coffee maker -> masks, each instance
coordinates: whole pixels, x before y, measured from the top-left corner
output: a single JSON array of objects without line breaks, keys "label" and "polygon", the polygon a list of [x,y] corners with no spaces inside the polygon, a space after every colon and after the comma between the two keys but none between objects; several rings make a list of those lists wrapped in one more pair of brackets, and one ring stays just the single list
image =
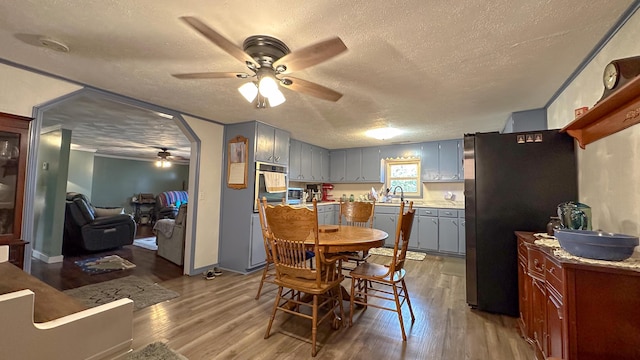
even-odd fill
[{"label": "coffee maker", "polygon": [[330,192],[329,191],[334,189],[334,187],[332,184],[328,183],[323,183],[322,186],[322,201],[328,201],[326,202],[335,201],[332,199],[333,195],[328,193]]},{"label": "coffee maker", "polygon": [[317,184],[307,184],[306,186],[306,190],[308,195],[307,200],[307,202],[312,202],[314,198],[318,201],[321,201],[320,198]]}]

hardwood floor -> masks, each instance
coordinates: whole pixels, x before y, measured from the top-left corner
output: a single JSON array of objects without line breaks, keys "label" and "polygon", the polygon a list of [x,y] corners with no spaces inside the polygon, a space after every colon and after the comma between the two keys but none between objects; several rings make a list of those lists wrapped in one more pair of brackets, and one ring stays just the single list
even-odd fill
[{"label": "hardwood floor", "polygon": [[[402,342],[397,314],[369,307],[366,311],[356,310],[353,327],[333,331],[327,322],[318,327],[319,352],[315,359],[510,359],[533,359],[534,355],[531,347],[518,335],[514,318],[470,310],[465,301],[465,286],[463,277],[441,274],[442,258],[428,255],[424,261],[409,261],[406,267],[408,271],[407,283],[417,321],[411,326],[408,310],[404,315],[408,341]],[[263,339],[273,303],[276,287],[267,283],[259,301],[254,300],[260,277],[259,272],[248,275],[225,272],[211,281],[198,276],[193,277],[183,276],[160,282],[162,286],[180,293],[181,297],[134,312],[134,350],[156,341],[161,341],[190,359],[288,359],[311,358],[310,321],[280,312],[276,316],[270,338]],[[389,258],[373,255],[370,261],[386,263]],[[346,279],[345,286],[351,286]]]},{"label": "hardwood floor", "polygon": [[[157,256],[155,251],[150,250],[131,245],[127,245],[119,249],[79,256],[65,256],[62,263],[48,264],[39,260],[32,259],[31,268],[31,274],[58,290],[64,290],[127,276],[134,275],[155,282],[161,282],[176,278],[183,277],[182,268],[163,258]],[[94,275],[83,272],[74,262],[80,259],[91,257],[96,257],[114,254],[135,263],[136,268]],[[137,226],[136,238],[152,237],[151,226]]]}]

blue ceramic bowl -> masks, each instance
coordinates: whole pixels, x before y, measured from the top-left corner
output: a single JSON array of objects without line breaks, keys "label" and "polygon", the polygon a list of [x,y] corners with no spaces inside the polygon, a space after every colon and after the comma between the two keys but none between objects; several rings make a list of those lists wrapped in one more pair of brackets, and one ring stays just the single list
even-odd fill
[{"label": "blue ceramic bowl", "polygon": [[633,253],[634,249],[639,243],[638,237],[621,234],[609,233],[601,231],[595,231],[564,229],[556,229],[554,233],[562,248],[571,254],[575,256],[601,260],[620,261],[629,258]]}]

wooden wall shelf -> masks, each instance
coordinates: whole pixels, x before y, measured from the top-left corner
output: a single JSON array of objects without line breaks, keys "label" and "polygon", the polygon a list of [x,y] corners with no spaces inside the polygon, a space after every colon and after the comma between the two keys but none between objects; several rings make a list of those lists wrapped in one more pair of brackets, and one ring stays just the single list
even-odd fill
[{"label": "wooden wall shelf", "polygon": [[640,122],[640,75],[625,85],[617,91],[597,104],[587,112],[560,130],[566,132],[577,140],[580,147],[584,149],[586,145],[636,124]]}]

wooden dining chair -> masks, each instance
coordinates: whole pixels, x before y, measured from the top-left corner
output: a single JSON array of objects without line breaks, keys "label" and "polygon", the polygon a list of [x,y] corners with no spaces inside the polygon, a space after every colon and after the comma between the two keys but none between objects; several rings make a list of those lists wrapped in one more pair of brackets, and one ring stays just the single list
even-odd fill
[{"label": "wooden dining chair", "polygon": [[[344,321],[344,313],[340,283],[344,279],[341,268],[343,256],[326,257],[319,247],[318,232],[317,203],[314,199],[313,209],[299,208],[283,205],[273,206],[269,205],[264,209],[268,225],[268,235],[272,251],[276,272],[275,282],[278,286],[278,292],[265,335],[265,339],[269,337],[271,328],[276,314],[278,310],[312,320],[312,356],[316,356],[317,325],[328,319],[337,320],[332,324],[337,327]],[[316,269],[311,268],[305,259],[306,239],[313,239],[313,246],[316,257]],[[310,307],[312,316],[299,310],[304,307]],[[302,293],[312,298],[311,303],[303,301]],[[320,316],[319,309],[325,309],[327,312]],[[335,314],[335,309],[339,309],[339,319]]]},{"label": "wooden dining chair", "polygon": [[[401,308],[406,300],[410,312],[412,324],[415,319],[405,281],[406,272],[404,268],[405,259],[415,212],[411,201],[408,212],[404,213],[404,202],[400,206],[400,215],[398,219],[395,237],[393,256],[389,264],[383,265],[367,262],[362,263],[349,273],[352,278],[350,297],[350,317],[349,321],[350,327],[353,321],[354,304],[363,305],[365,309],[369,306],[396,312],[400,323],[403,341],[407,341]],[[373,303],[368,302],[370,296],[385,301]],[[390,307],[389,302],[393,302],[394,306]]]},{"label": "wooden dining chair", "polygon": [[265,209],[267,205],[266,198],[263,197],[262,200],[258,199],[256,200],[257,202],[259,213],[259,220],[260,222],[266,256],[266,263],[264,267],[257,294],[254,300],[259,300],[263,286],[265,282],[274,283],[275,277],[275,270],[272,252],[268,236],[268,230],[267,221],[265,215]]},{"label": "wooden dining chair", "polygon": [[[275,283],[275,278],[276,274],[274,264],[272,252],[268,237],[268,225],[264,210],[267,205],[267,201],[264,196],[261,201],[259,198],[257,201],[259,213],[259,217],[266,256],[266,263],[264,268],[255,300],[259,300],[264,283]],[[311,266],[313,266],[312,258],[314,257],[314,253],[311,251],[306,251],[305,258],[309,260]],[[284,205],[287,203],[283,200],[282,204]]]},{"label": "wooden dining chair", "polygon": [[[341,199],[340,202],[340,209],[338,221],[338,225],[344,225],[373,228],[375,205],[375,200],[372,202],[346,202]],[[344,269],[352,270],[361,263],[366,261],[369,255],[367,251],[361,251],[357,252],[342,253],[347,257],[347,261],[355,264],[351,266],[344,266]]]}]

